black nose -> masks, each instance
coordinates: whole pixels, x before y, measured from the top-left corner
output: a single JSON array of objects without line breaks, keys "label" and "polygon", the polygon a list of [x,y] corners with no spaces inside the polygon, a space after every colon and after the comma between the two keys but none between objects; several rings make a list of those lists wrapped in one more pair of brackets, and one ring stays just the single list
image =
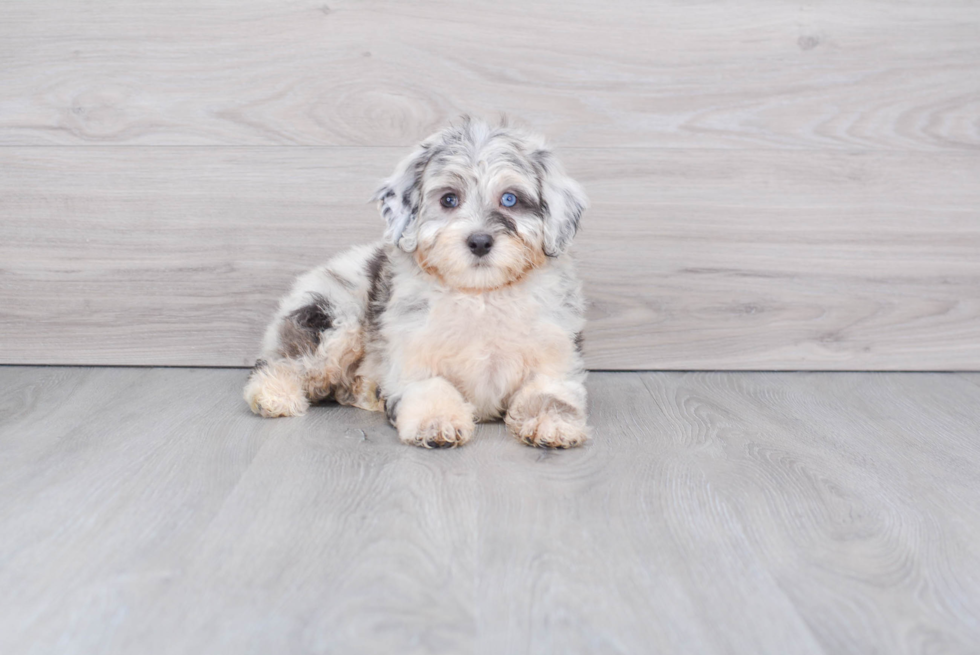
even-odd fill
[{"label": "black nose", "polygon": [[472,253],[479,257],[485,256],[491,249],[494,241],[492,235],[484,233],[471,234],[467,241],[467,244]]}]

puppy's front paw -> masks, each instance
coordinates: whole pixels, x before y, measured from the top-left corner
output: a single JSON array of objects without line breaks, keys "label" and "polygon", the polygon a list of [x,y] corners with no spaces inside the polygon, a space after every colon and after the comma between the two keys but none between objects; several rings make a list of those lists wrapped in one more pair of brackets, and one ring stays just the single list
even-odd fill
[{"label": "puppy's front paw", "polygon": [[463,445],[471,439],[474,431],[474,423],[471,416],[459,414],[454,416],[444,417],[432,417],[416,422],[410,422],[406,421],[404,425],[399,420],[399,437],[404,443],[427,448],[448,448]]},{"label": "puppy's front paw", "polygon": [[469,441],[474,433],[474,408],[446,379],[435,377],[408,385],[400,397],[391,398],[386,410],[392,423],[396,426],[400,439],[403,443],[429,448],[442,448],[459,446]]},{"label": "puppy's front paw", "polygon": [[570,420],[558,415],[546,412],[525,419],[519,422],[507,421],[508,426],[515,437],[528,445],[546,448],[570,448],[578,446],[586,442],[589,438],[588,428],[582,421]]}]

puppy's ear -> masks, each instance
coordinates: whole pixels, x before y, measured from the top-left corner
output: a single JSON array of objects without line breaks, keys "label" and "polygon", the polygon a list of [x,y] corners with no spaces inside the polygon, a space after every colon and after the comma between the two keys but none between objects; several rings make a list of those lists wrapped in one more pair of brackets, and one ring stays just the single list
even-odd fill
[{"label": "puppy's ear", "polygon": [[542,149],[534,151],[532,155],[539,181],[541,200],[541,207],[544,219],[544,253],[550,257],[557,257],[565,251],[574,237],[582,214],[588,205],[588,199],[579,184],[567,175],[549,150]]},{"label": "puppy's ear", "polygon": [[409,253],[416,249],[417,218],[421,197],[421,189],[423,173],[432,155],[431,143],[424,142],[414,152],[399,163],[392,176],[387,179],[371,199],[379,202],[379,208],[386,223],[385,240]]}]

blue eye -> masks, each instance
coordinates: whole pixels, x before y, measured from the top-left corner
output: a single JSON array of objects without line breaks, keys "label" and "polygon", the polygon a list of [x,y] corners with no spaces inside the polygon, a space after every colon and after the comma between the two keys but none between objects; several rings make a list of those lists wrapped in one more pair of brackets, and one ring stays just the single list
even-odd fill
[{"label": "blue eye", "polygon": [[446,208],[453,208],[457,207],[459,202],[457,194],[451,193],[446,193],[440,200],[441,205]]},{"label": "blue eye", "polygon": [[501,204],[507,207],[511,207],[515,205],[517,201],[515,194],[511,193],[504,193],[501,198]]}]

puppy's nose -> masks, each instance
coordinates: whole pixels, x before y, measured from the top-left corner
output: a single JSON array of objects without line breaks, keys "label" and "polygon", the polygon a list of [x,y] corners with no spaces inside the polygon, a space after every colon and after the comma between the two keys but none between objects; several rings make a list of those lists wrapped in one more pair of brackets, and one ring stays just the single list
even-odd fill
[{"label": "puppy's nose", "polygon": [[491,249],[494,241],[492,235],[485,233],[476,233],[469,236],[467,244],[472,253],[479,257],[485,256]]}]

